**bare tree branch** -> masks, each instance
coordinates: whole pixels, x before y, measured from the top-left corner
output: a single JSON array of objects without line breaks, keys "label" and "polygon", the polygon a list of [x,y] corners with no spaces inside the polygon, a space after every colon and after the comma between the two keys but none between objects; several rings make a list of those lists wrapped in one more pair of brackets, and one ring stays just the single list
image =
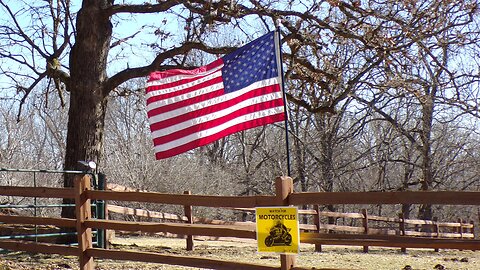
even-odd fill
[{"label": "bare tree branch", "polygon": [[108,7],[104,10],[106,15],[106,16],[110,16],[121,13],[157,13],[166,11],[173,7],[179,5],[184,1],[176,0],[166,0],[168,1],[163,1],[158,4],[147,4],[133,5],[119,4]]},{"label": "bare tree branch", "polygon": [[105,95],[108,95],[108,93],[121,84],[131,79],[141,77],[145,77],[150,73],[157,70],[163,70],[169,68],[187,68],[183,66],[161,65],[166,60],[174,58],[176,56],[183,55],[190,51],[194,49],[209,53],[224,54],[232,51],[236,48],[229,47],[215,48],[208,47],[202,43],[192,42],[187,42],[179,47],[161,53],[147,66],[140,67],[136,68],[128,68],[120,72],[109,78],[105,85],[104,92]]}]

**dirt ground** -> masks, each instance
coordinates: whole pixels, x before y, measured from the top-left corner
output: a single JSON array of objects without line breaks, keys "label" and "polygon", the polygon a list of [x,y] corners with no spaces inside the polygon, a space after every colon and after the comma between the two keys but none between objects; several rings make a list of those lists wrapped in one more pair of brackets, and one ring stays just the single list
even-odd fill
[{"label": "dirt ground", "polygon": [[[363,253],[361,247],[324,246],[322,253],[315,253],[312,245],[302,245],[297,261],[298,266],[307,267],[314,269],[331,268],[346,269],[399,270],[432,270],[480,270],[480,252],[448,250],[435,251],[423,249],[409,249],[406,254],[400,253],[399,249],[379,248],[371,247],[368,254]],[[173,255],[191,256],[245,262],[252,262],[266,265],[279,266],[279,255],[275,254],[256,253],[256,242],[220,241],[195,241],[195,251],[185,251],[185,240],[166,238],[144,237],[118,237],[113,240],[113,248],[125,250],[137,250],[155,252]],[[0,254],[0,270],[38,269],[53,270],[78,269],[77,257],[64,257],[56,255],[32,255],[21,252],[11,252]],[[175,269],[190,270],[199,268],[193,268],[136,262],[102,260],[96,259],[96,269],[100,270],[155,269],[171,270]]]}]

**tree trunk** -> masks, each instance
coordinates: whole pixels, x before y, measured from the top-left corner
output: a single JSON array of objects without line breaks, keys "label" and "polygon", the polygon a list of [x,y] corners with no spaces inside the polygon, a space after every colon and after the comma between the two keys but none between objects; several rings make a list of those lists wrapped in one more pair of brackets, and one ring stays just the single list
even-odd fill
[{"label": "tree trunk", "polygon": [[[306,164],[305,145],[301,138],[301,132],[300,123],[298,122],[294,124],[290,122],[290,130],[294,133],[293,140],[294,168],[296,171],[297,176],[295,177],[294,182],[300,184],[300,192],[307,192],[309,187],[307,180],[306,169]],[[302,220],[303,223],[308,223],[308,217],[305,215],[303,215]],[[295,111],[296,117],[294,118],[298,119],[300,112],[298,107]],[[302,205],[302,209],[308,209],[308,205]]]},{"label": "tree trunk", "polygon": [[[104,14],[102,10],[108,6],[111,1],[103,0],[84,1],[77,17],[75,43],[70,54],[70,84],[66,86],[70,94],[70,102],[65,160],[64,169],[69,170],[86,169],[79,166],[78,161],[86,160],[100,163],[103,155],[104,125],[108,91],[104,90],[104,84],[107,78],[106,71],[108,55],[112,33],[112,27],[109,17]],[[71,218],[75,216],[73,207],[63,207],[61,216]],[[67,174],[64,178],[64,187],[73,187],[73,177]],[[69,204],[71,200],[65,200]]]},{"label": "tree trunk", "polygon": [[[414,168],[413,166],[406,163],[405,165],[404,163],[404,168],[403,181],[401,191],[407,191],[409,188],[409,182],[414,172]],[[406,204],[402,204],[402,212],[405,219],[410,219],[410,215],[411,209],[412,204],[408,203],[404,203]],[[411,157],[406,148],[403,150],[407,152],[405,159],[406,161],[410,161]]]},{"label": "tree trunk", "polygon": [[[326,115],[324,116],[320,116],[323,125],[323,129],[321,135],[321,139],[320,143],[322,152],[320,165],[322,178],[323,182],[323,187],[324,192],[334,192],[334,163],[333,158],[334,148],[334,134],[336,131],[336,127],[332,129],[329,125],[330,116]],[[326,205],[327,210],[331,212],[337,211],[335,205],[328,204],[330,205]],[[336,224],[336,218],[332,217],[328,217],[328,224]]]},{"label": "tree trunk", "polygon": [[[433,170],[431,156],[431,137],[433,121],[433,117],[434,105],[433,98],[427,90],[426,92],[425,99],[422,105],[422,130],[421,134],[422,146],[422,174],[423,178],[421,184],[421,190],[426,191],[430,190],[433,183]],[[433,218],[432,205],[428,204],[420,205],[419,212],[419,219],[430,220]]]}]

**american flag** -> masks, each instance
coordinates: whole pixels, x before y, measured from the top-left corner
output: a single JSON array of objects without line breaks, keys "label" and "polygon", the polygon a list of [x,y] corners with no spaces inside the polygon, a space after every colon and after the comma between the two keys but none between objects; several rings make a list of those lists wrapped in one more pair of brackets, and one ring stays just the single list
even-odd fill
[{"label": "american flag", "polygon": [[182,70],[178,69],[151,73],[147,85],[146,92],[147,112],[153,139],[156,158],[161,159],[170,157],[210,143],[236,132],[285,120],[283,93],[281,86],[281,72],[279,68],[279,49],[278,42],[275,32],[271,32],[207,65],[193,70]]}]

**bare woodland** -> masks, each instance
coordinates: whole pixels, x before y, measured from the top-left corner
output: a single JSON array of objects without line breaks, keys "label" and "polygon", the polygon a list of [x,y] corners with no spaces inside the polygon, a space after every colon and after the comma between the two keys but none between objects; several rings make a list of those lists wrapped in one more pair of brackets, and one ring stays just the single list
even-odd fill
[{"label": "bare woodland", "polygon": [[[166,160],[155,161],[146,116],[143,94],[146,77],[150,71],[201,66],[276,27],[274,22],[280,19],[288,112],[288,128],[292,176],[297,191],[355,191],[480,190],[480,113],[479,109],[480,95],[480,19],[478,1],[346,1],[340,0],[314,1],[238,1],[230,0],[158,1],[68,0],[26,1],[0,0],[0,168],[75,169],[79,160],[95,160],[111,182],[143,190],[180,193],[187,189],[197,194],[247,195],[271,194],[274,177],[286,174],[285,127],[280,123],[235,134],[204,147]],[[451,219],[458,217],[473,219],[480,210],[466,208],[462,210],[432,205],[405,205],[396,207],[378,205],[369,207],[378,214],[398,211],[400,207],[413,217],[431,219],[434,215]],[[18,184],[13,179],[1,174],[0,185]],[[327,205],[328,210],[343,210],[334,205]],[[69,179],[63,179],[61,184],[70,185]]]}]

